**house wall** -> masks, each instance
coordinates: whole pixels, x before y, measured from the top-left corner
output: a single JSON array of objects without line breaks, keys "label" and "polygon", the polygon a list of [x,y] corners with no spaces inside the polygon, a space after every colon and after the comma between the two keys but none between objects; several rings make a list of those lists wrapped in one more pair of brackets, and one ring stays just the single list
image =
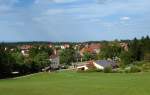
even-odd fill
[{"label": "house wall", "polygon": [[94,65],[97,69],[104,70],[104,67],[94,62],[93,63]]},{"label": "house wall", "polygon": [[82,66],[78,66],[77,68],[78,70],[84,68],[84,70],[88,70],[88,67],[84,65]]},{"label": "house wall", "polygon": [[56,57],[56,58],[49,60],[52,62],[50,66],[52,66],[50,67],[54,69],[59,68],[59,57]]}]

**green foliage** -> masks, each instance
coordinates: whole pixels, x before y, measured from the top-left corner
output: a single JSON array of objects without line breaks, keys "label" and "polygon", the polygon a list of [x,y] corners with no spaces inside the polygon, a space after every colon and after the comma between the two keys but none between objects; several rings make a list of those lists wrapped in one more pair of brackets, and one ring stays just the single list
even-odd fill
[{"label": "green foliage", "polygon": [[0,47],[0,78],[6,77],[10,75],[13,70],[13,64],[15,64],[15,61],[9,52],[5,50],[5,47],[1,46]]},{"label": "green foliage", "polygon": [[40,51],[38,47],[32,47],[29,51],[29,56],[30,58],[34,58],[39,52]]},{"label": "green foliage", "polygon": [[48,47],[47,44],[45,47],[44,45],[40,47],[40,52],[47,52],[49,56],[52,55],[53,51],[53,49]]},{"label": "green foliage", "polygon": [[45,45],[41,46],[36,45],[32,47],[29,51],[29,55],[32,59],[33,58],[39,53],[45,52],[48,53],[49,57],[53,52],[53,49],[48,47],[49,46],[43,46]]},{"label": "green foliage", "polygon": [[[22,52],[14,52],[10,54],[12,55],[11,56],[15,59],[15,64],[13,64],[13,71],[17,71],[21,73],[22,73],[23,68],[24,64],[26,64],[24,60],[25,60],[24,56],[20,53]],[[24,69],[23,73],[25,71]]]},{"label": "green foliage", "polygon": [[122,51],[124,52],[121,52],[120,57],[121,58],[121,62],[125,65],[131,64],[133,61],[131,53],[126,51]]},{"label": "green foliage", "polygon": [[49,57],[47,53],[45,52],[41,52],[43,53],[38,53],[33,59],[33,60],[35,64],[35,65],[39,66],[38,70],[39,68],[39,71],[43,68],[49,65],[50,65],[50,61],[48,59]]},{"label": "green foliage", "polygon": [[23,55],[22,56],[21,52],[13,52],[15,53],[11,53],[12,57],[15,59],[17,64],[23,64],[24,63],[24,59],[25,59]]},{"label": "green foliage", "polygon": [[125,70],[126,73],[135,73],[143,71],[141,69],[141,68],[135,65],[132,65],[126,69]]},{"label": "green foliage", "polygon": [[96,54],[92,54],[88,52],[85,52],[83,57],[83,61],[87,61],[96,59]]},{"label": "green foliage", "polygon": [[149,61],[150,63],[150,52],[146,52],[145,54],[144,52],[144,59],[145,61]]},{"label": "green foliage", "polygon": [[138,40],[135,38],[130,44],[129,52],[132,53],[132,57],[134,61],[139,61],[143,59],[142,56],[143,58],[143,53],[141,49],[141,46]]},{"label": "green foliage", "polygon": [[75,62],[75,50],[72,48],[67,48],[69,49],[65,49],[61,51],[60,56],[60,63],[63,64],[70,65],[72,63],[70,62]]},{"label": "green foliage", "polygon": [[150,62],[144,62],[142,65],[142,70],[145,71],[150,71]]},{"label": "green foliage", "polygon": [[104,69],[104,73],[112,73],[112,67],[108,66],[110,67],[105,67]]},{"label": "green foliage", "polygon": [[141,37],[143,38],[141,40],[137,40],[136,38],[132,41],[130,42],[129,46],[130,48],[129,47],[129,52],[132,53],[132,57],[134,61],[140,61],[146,59],[144,60],[149,60],[150,48],[150,41],[149,36],[145,37]]},{"label": "green foliage", "polygon": [[119,56],[122,50],[123,49],[119,46],[115,45],[110,46],[112,45],[108,45],[104,46],[101,50],[100,54],[100,58],[105,59],[109,58],[113,59],[113,57],[115,57]]},{"label": "green foliage", "polygon": [[[50,64],[49,57],[53,52],[53,49],[52,49],[48,47],[46,42],[41,44],[41,42],[36,43],[32,42],[30,43],[26,42],[28,43],[11,43],[3,44],[5,43],[0,43],[0,77],[9,75],[8,76],[14,71],[18,71],[22,73],[20,74],[25,74],[30,73],[37,72],[41,71],[42,68],[49,65]],[[142,39],[136,39],[129,41],[130,40],[124,41],[120,41],[123,42],[125,42],[129,44],[129,51],[125,51],[121,48],[119,44],[121,42],[118,41],[114,41],[110,42],[104,41],[101,43],[103,47],[98,57],[100,59],[105,59],[109,58],[113,59],[117,57],[119,57],[120,60],[121,58],[121,62],[119,61],[121,63],[125,66],[130,65],[128,64],[133,64],[138,67],[131,67],[132,68],[128,71],[131,72],[138,72],[140,68],[139,67],[142,67],[142,70],[145,71],[149,71],[150,53],[150,40],[149,36],[145,37],[142,37]],[[67,65],[70,65],[71,62],[75,62],[76,60],[76,52],[72,47],[61,51],[63,52],[60,53],[60,63]],[[33,49],[32,47],[29,51],[29,57],[24,57],[21,53],[21,51],[16,47],[26,44],[33,45]],[[97,55],[88,53],[85,53],[83,59],[85,61],[93,59],[95,60],[97,59]],[[140,61],[149,62],[147,63],[141,63],[141,65],[136,61]],[[11,51],[12,47],[15,50]],[[63,44],[61,43],[55,43],[58,44]],[[83,43],[82,45],[82,46],[84,47]],[[74,43],[71,44],[74,45]],[[7,50],[6,48],[7,46]]]},{"label": "green foliage", "polygon": [[131,66],[130,72],[132,73],[141,72],[141,68],[137,66]]},{"label": "green foliage", "polygon": [[20,65],[19,66],[19,71],[20,75],[23,75],[33,73],[32,71],[31,73],[31,64],[27,63],[29,64],[25,63]]},{"label": "green foliage", "polygon": [[3,78],[8,77],[12,75],[12,72],[17,71],[21,75],[37,72],[41,71],[41,69],[47,66],[49,66],[50,63],[49,58],[49,54],[52,54],[52,50],[51,49],[47,49],[49,48],[47,47],[42,46],[40,50],[38,47],[33,47],[29,53],[30,54],[29,57],[27,57],[23,56],[21,52],[19,51],[10,51],[10,49],[5,49],[6,46],[4,45],[0,45],[0,78]]}]

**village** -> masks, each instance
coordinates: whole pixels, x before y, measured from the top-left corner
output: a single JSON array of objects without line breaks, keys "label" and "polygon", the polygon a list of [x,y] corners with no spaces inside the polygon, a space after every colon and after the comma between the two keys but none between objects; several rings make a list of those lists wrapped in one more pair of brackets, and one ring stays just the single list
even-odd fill
[{"label": "village", "polygon": [[[8,59],[12,59],[8,61],[10,65],[7,65],[10,70],[10,71],[6,70],[5,74],[9,76],[10,73],[14,76],[30,74],[40,72],[52,72],[66,70],[84,72],[93,71],[98,72],[96,71],[103,72],[138,72],[145,71],[149,70],[149,66],[148,63],[150,59],[149,54],[147,51],[149,51],[149,45],[144,43],[148,43],[149,39],[149,36],[145,36],[147,37],[143,37],[142,41],[143,45],[141,45],[141,40],[137,40],[136,37],[134,40],[128,41],[116,41],[118,40],[110,41],[94,42],[72,43],[49,43],[45,43],[41,42],[41,43],[36,42],[26,43],[11,43],[13,44],[7,43],[2,43],[1,46],[1,51],[3,50],[4,53],[8,53],[11,58]],[[142,63],[142,66],[137,65]]]},{"label": "village", "polygon": [[[72,46],[74,47],[72,47],[75,52],[74,59],[75,57],[75,62],[71,62],[67,69],[76,70],[87,70],[93,67],[98,68],[96,69],[102,70],[106,67],[111,67],[115,68],[119,66],[118,65],[117,61],[119,61],[120,60],[116,58],[112,59],[109,58],[104,60],[105,59],[101,60],[94,60],[95,58],[90,57],[86,60],[84,60],[84,55],[85,53],[89,53],[90,55],[95,57],[96,55],[100,54],[101,50],[101,49],[103,46],[99,43],[91,43],[89,44],[77,44]],[[62,50],[68,49],[70,48],[70,44],[55,45],[49,44],[46,46],[51,49],[52,49],[53,53],[49,56],[49,59],[48,59],[51,63],[48,67],[42,68],[42,71],[51,71],[51,69],[55,70],[59,70],[62,66],[63,69],[63,64],[66,64],[64,63],[60,63],[60,54]],[[22,45],[17,47],[19,48],[17,49],[20,49],[21,54],[25,57],[29,57],[29,53],[31,48],[33,48],[33,45]],[[128,51],[128,44],[126,43],[119,43],[119,46],[125,50],[126,51]],[[16,49],[12,48],[10,50],[12,51]],[[38,46],[38,48],[39,50],[41,46]],[[4,49],[7,50],[7,48]]]},{"label": "village", "polygon": [[0,0],[0,95],[150,95],[150,0]]}]

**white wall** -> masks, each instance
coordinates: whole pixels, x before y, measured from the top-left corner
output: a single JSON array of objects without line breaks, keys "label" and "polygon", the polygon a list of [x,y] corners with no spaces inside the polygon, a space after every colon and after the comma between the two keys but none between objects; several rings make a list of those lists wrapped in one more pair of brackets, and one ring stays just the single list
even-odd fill
[{"label": "white wall", "polygon": [[104,67],[94,62],[93,63],[94,65],[97,69],[104,70]]},{"label": "white wall", "polygon": [[88,70],[88,67],[84,65],[82,66],[78,66],[77,69],[85,68],[84,69],[84,70]]}]

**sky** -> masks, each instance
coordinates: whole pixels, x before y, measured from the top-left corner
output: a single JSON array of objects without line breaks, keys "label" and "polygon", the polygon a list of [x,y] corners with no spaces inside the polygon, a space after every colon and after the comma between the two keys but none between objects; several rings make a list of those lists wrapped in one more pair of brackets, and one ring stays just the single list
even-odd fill
[{"label": "sky", "polygon": [[118,39],[132,39],[135,37],[139,38],[142,36],[150,35],[150,0],[0,0],[0,41],[6,42],[27,41],[61,41],[59,42],[68,41],[72,42],[89,41],[111,40]]}]

